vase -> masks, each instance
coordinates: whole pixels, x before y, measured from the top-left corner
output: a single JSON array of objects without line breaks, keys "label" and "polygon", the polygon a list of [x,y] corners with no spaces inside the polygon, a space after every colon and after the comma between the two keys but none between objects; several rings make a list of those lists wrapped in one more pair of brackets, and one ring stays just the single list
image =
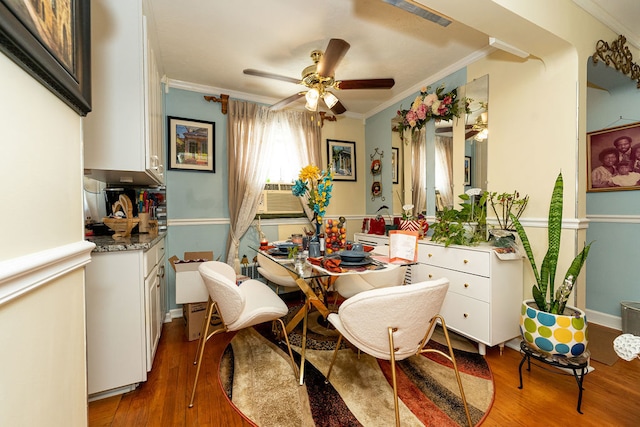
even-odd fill
[{"label": "vase", "polygon": [[399,228],[402,230],[411,231],[415,231],[419,232],[421,239],[425,236],[428,229],[428,223],[424,220],[406,220],[402,219],[404,220],[400,220]]},{"label": "vase", "polygon": [[578,357],[586,351],[588,343],[588,332],[586,314],[578,308],[566,306],[563,314],[553,314],[538,310],[534,300],[530,299],[523,301],[521,308],[520,330],[523,337],[529,346],[547,354],[568,357]]}]

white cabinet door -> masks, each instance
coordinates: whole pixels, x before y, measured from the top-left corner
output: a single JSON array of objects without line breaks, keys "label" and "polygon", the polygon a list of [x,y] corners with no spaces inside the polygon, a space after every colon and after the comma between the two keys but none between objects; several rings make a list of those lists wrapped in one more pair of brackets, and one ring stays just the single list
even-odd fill
[{"label": "white cabinet door", "polygon": [[124,252],[94,253],[91,261],[86,268],[87,361],[88,393],[93,394],[146,381],[145,307],[142,285],[143,273],[142,251],[128,251]]},{"label": "white cabinet door", "polygon": [[158,288],[159,284],[158,267],[157,264],[145,281],[145,322],[146,326],[145,330],[146,334],[146,363],[147,371],[151,370],[159,338],[159,326],[157,321],[159,305],[159,295]]}]

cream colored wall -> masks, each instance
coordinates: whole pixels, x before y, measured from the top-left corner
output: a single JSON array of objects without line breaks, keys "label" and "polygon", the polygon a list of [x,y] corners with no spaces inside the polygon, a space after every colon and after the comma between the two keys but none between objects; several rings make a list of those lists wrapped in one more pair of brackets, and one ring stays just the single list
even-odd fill
[{"label": "cream colored wall", "polygon": [[[1,139],[0,174],[2,207],[0,213],[2,240],[0,247],[0,262],[83,240],[81,120],[79,116],[5,56],[0,53],[0,94],[0,120],[4,132]],[[50,426],[82,426],[87,422],[84,302],[84,270],[75,270],[50,281],[10,302],[0,302],[0,366],[2,370],[0,393],[0,425],[7,426],[45,425]]]},{"label": "cream colored wall", "polygon": [[[488,190],[497,192],[517,190],[530,195],[531,201],[523,219],[537,259],[541,263],[546,247],[546,220],[551,192],[558,172],[562,171],[565,185],[563,236],[558,275],[563,275],[576,253],[581,250],[586,238],[585,203],[586,149],[586,71],[587,59],[595,50],[595,44],[600,38],[611,42],[617,36],[569,0],[545,0],[534,2],[524,2],[516,0],[480,0],[460,9],[461,1],[420,0],[445,13],[450,12],[452,17],[531,54],[528,59],[523,60],[499,51],[468,67],[469,80],[489,73],[489,129]],[[578,280],[575,305],[585,307],[585,272]],[[525,295],[530,295],[533,275],[530,269],[525,268]]]}]

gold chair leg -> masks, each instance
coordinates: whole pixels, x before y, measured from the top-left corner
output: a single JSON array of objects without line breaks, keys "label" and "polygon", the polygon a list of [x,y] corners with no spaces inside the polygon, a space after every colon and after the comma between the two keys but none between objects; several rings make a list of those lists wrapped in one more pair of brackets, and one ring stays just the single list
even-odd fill
[{"label": "gold chair leg", "polygon": [[388,330],[389,339],[390,361],[391,365],[392,381],[394,397],[394,405],[395,413],[396,427],[400,427],[399,405],[398,398],[396,375],[395,352],[393,336],[393,333],[397,331],[397,328],[389,327]]},{"label": "gold chair leg", "polygon": [[[205,330],[205,324],[208,320],[210,323],[210,319],[207,319],[207,315],[205,315],[202,326],[201,327],[201,333],[198,341],[198,345],[196,351],[193,364],[195,365],[197,364],[198,356],[200,352],[200,348],[203,344],[204,340],[204,336],[203,333]],[[209,296],[207,308],[207,312],[208,314],[210,310],[213,303],[213,302]]]},{"label": "gold chair leg", "polygon": [[334,364],[343,338],[344,337],[340,334],[333,354],[327,374],[325,378],[325,383],[329,383],[329,377],[331,373]]},{"label": "gold chair leg", "polygon": [[[202,363],[202,359],[206,343],[212,336],[218,333],[223,332],[227,330],[223,319],[220,313],[220,317],[222,324],[221,328],[217,329],[213,331],[209,334],[210,321],[205,321],[204,328],[201,334],[202,344],[199,349],[199,353],[197,361],[197,366],[191,398],[190,403],[188,407],[192,409],[195,395],[196,389],[197,384]],[[210,319],[213,313],[215,307],[217,312],[217,305],[214,301],[208,309],[206,315],[207,319]]]},{"label": "gold chair leg", "polygon": [[418,352],[423,353],[432,352],[437,353],[448,359],[452,362],[464,407],[467,420],[469,427],[473,427],[473,425],[467,403],[461,379],[455,358],[453,347],[452,347],[445,321],[441,315],[436,315],[431,321],[430,325],[423,341],[420,347],[422,348],[426,343],[427,338],[432,330],[435,326],[438,319],[440,320],[441,324],[449,351],[449,356],[441,351],[433,349],[422,349]]},{"label": "gold chair leg", "polygon": [[289,354],[292,366],[296,380],[298,377],[298,369],[293,356],[290,344],[288,337],[288,335],[286,332],[286,327],[282,319],[280,318],[276,320],[281,324],[281,325],[283,333],[285,339]]}]

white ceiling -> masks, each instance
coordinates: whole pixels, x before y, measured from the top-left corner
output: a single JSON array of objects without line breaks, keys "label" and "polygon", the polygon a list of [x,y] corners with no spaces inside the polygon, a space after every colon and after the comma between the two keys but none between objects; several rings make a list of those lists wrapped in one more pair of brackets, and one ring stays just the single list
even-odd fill
[{"label": "white ceiling", "polygon": [[[347,90],[336,93],[350,114],[370,115],[416,92],[426,82],[438,80],[490,51],[487,35],[456,22],[444,27],[378,0],[236,0],[232,1],[188,0],[151,0],[152,18],[155,23],[159,52],[166,76],[173,83],[184,82],[214,89],[222,93],[272,104],[302,90],[303,86],[271,79],[245,75],[243,69],[250,68],[300,79],[301,70],[311,64],[310,52],[315,49],[324,50],[330,38],[342,38],[352,45],[336,69],[336,79],[395,78],[395,86],[389,90]],[[632,28],[637,32],[614,30],[635,42],[639,39],[637,19],[640,15],[640,2],[636,0],[573,0],[608,25]],[[302,107],[303,101],[298,101],[294,106]]]}]

